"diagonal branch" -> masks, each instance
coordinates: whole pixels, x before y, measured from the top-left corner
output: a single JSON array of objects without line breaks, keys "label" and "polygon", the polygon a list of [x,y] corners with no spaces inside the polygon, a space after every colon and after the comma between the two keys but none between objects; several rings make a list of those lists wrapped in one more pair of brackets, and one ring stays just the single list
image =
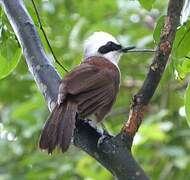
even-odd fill
[{"label": "diagonal branch", "polygon": [[160,41],[156,50],[154,58],[152,63],[150,66],[149,71],[143,84],[141,88],[137,94],[133,97],[132,105],[131,107],[128,121],[124,126],[122,130],[122,133],[127,135],[133,137],[137,131],[142,121],[145,110],[147,105],[151,99],[159,83],[164,71],[170,55],[177,28],[180,24],[180,18],[181,12],[183,5],[183,1],[181,0],[170,0],[169,3],[168,7],[167,16],[165,20],[165,24],[162,30],[160,38]]},{"label": "diagonal branch", "polygon": [[[60,82],[60,78],[58,74],[50,63],[45,52],[40,40],[33,22],[24,5],[22,0],[0,0],[0,4],[1,4],[5,12],[22,47],[25,58],[30,71],[34,78],[40,90],[43,94],[48,104],[50,110],[53,108],[57,98],[58,88]],[[93,128],[85,121],[77,120],[76,127],[74,135],[74,144],[86,152],[93,157],[98,161],[114,175],[117,179],[122,180],[126,179],[141,180],[145,180],[149,179],[141,168],[138,164],[134,159],[131,153],[128,149],[127,143],[122,136],[118,136],[114,137],[110,136],[103,141],[100,146],[97,146],[99,138],[103,136],[97,130]]]}]

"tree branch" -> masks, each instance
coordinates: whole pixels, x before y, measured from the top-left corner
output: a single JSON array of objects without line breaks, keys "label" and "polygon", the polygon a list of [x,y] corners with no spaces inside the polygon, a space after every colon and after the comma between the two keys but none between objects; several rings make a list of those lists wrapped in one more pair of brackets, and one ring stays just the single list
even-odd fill
[{"label": "tree branch", "polygon": [[146,107],[153,95],[159,83],[164,71],[170,55],[177,28],[180,24],[180,18],[181,12],[183,5],[183,1],[181,0],[170,0],[169,3],[168,7],[167,16],[165,20],[165,24],[162,30],[160,38],[160,41],[156,50],[154,58],[152,63],[150,66],[149,71],[141,88],[137,94],[133,97],[132,105],[130,111],[128,121],[124,126],[122,130],[123,135],[127,134],[127,138],[129,136],[134,137],[134,136],[138,129],[142,121],[143,117]]},{"label": "tree branch", "polygon": [[[58,88],[60,82],[60,78],[58,74],[53,67],[49,62],[42,45],[33,22],[26,9],[24,5],[22,0],[0,0],[0,3],[4,9],[5,12],[22,47],[24,55],[30,71],[34,78],[40,90],[43,94],[48,104],[50,110],[53,108],[57,98]],[[114,175],[117,179],[122,180],[126,179],[129,180],[145,180],[149,179],[141,168],[132,156],[131,152],[128,148],[128,144],[123,137],[124,136],[119,135],[115,137],[109,136],[98,146],[97,146],[99,138],[103,136],[97,130],[91,127],[86,121],[82,120],[77,120],[76,127],[74,135],[74,144],[85,151],[90,155],[98,161]]]}]

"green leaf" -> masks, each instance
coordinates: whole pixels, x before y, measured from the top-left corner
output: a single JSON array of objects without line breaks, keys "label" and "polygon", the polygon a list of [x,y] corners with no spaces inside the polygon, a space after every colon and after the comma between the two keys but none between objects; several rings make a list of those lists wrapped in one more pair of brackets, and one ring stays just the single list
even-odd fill
[{"label": "green leaf", "polygon": [[175,40],[174,42],[172,54],[174,54],[176,58],[179,58],[184,57],[190,52],[190,48],[189,44],[190,40],[190,21],[187,22],[187,23],[179,28],[176,34]]},{"label": "green leaf", "polygon": [[158,44],[160,40],[160,36],[162,28],[164,24],[165,16],[161,16],[158,20],[156,26],[154,30],[153,37],[156,44]]},{"label": "green leaf", "polygon": [[[12,56],[11,59],[8,59],[6,58],[0,54],[0,79],[5,78],[7,76],[14,70],[18,63],[20,59],[21,55],[21,48],[18,48]],[[10,49],[6,50],[9,51],[9,50]]]},{"label": "green leaf", "polygon": [[139,0],[139,2],[143,8],[147,9],[148,10],[152,9],[152,7],[154,3],[156,0]]},{"label": "green leaf", "polygon": [[172,51],[172,62],[174,66],[174,67],[178,73],[178,78],[180,79],[184,79],[188,72],[189,74],[190,70],[190,59],[184,57],[189,56],[190,48],[189,44],[190,40],[190,21],[188,21],[188,22],[179,28],[176,34],[176,35],[173,46]]},{"label": "green leaf", "polygon": [[18,63],[20,59],[21,55],[21,50],[15,35],[11,28],[9,22],[8,24],[7,18],[3,15],[1,15],[0,24],[0,79],[1,79],[7,76],[14,70]]},{"label": "green leaf", "polygon": [[185,95],[185,110],[187,122],[190,127],[190,84],[189,84],[186,90]]},{"label": "green leaf", "polygon": [[186,76],[190,71],[190,59],[186,58],[180,58],[176,59],[176,57],[173,57],[172,59],[173,65],[175,69],[177,72],[176,74],[175,72],[176,79],[180,79],[181,80],[185,78]]}]

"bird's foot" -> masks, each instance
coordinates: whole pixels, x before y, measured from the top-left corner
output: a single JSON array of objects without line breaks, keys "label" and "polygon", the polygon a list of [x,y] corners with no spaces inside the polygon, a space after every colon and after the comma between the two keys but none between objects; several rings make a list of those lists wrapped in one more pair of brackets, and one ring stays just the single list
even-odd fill
[{"label": "bird's foot", "polygon": [[105,125],[101,122],[100,125],[101,123],[102,133],[103,135],[108,136],[106,135],[110,136],[109,135],[108,131]]},{"label": "bird's foot", "polygon": [[113,137],[107,133],[109,132],[106,131],[106,134],[104,134],[99,138],[97,143],[97,147],[100,148],[100,147],[105,141],[110,139],[111,138]]}]

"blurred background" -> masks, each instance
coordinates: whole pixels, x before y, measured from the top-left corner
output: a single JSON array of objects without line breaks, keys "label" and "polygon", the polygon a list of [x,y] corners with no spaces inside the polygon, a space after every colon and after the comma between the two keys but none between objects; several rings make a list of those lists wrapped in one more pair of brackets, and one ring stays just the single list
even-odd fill
[{"label": "blurred background", "polygon": [[[0,180],[40,179],[89,180],[113,180],[112,175],[104,168],[92,158],[79,149],[73,146],[63,155],[57,151],[50,156],[38,149],[38,139],[44,122],[48,115],[48,109],[43,97],[40,93],[28,69],[23,56],[19,62],[15,61],[13,67],[17,67],[7,77],[0,80]],[[82,0],[78,1],[74,0],[35,0],[37,6],[46,32],[57,57],[66,68],[70,70],[80,63],[83,51],[82,46],[84,39],[94,31],[105,31],[114,35],[124,45],[135,45],[140,48],[154,48],[159,37],[159,30],[153,30],[161,26],[162,16],[166,14],[168,0],[157,1],[152,5],[153,0],[141,4],[136,0]],[[143,122],[135,138],[132,150],[135,158],[152,179],[166,180],[186,180],[190,179],[190,157],[189,153],[190,145],[190,131],[185,119],[184,98],[184,94],[187,83],[186,80],[176,80],[174,70],[174,64],[170,60],[161,82],[149,106]],[[120,91],[116,102],[110,114],[105,122],[107,129],[113,134],[117,134],[120,130],[125,120],[127,120],[131,99],[141,86],[153,57],[151,53],[131,53],[123,56],[119,65],[121,69],[122,78]],[[7,54],[7,56],[19,56],[18,45],[10,26],[2,10],[0,10],[1,17],[0,22],[1,27],[0,30],[0,41],[1,53]],[[44,45],[51,60],[53,59],[50,53],[38,25],[37,19],[30,1],[25,0],[25,4],[35,23]],[[58,66],[54,64],[63,77],[65,72]]]}]

